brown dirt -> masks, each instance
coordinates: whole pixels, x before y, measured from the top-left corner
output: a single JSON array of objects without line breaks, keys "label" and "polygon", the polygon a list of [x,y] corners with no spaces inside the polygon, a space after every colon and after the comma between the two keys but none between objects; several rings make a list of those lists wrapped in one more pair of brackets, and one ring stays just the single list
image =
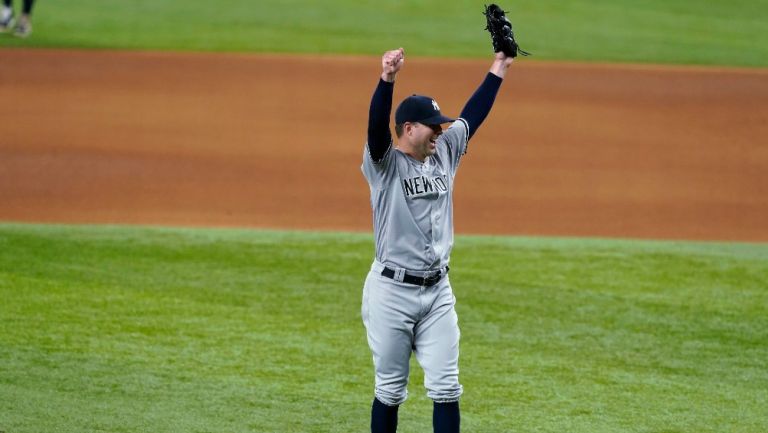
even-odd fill
[{"label": "brown dirt", "polygon": [[[233,226],[368,230],[372,229],[367,186],[359,170],[370,95],[379,74],[378,57],[286,56],[1,49],[0,54],[0,125],[0,221]],[[472,141],[456,185],[456,232],[469,233],[768,241],[768,70],[592,65],[524,61],[514,64],[492,112]],[[436,97],[445,113],[456,115],[486,72],[491,61],[409,58],[396,86],[395,101],[415,91]]]}]

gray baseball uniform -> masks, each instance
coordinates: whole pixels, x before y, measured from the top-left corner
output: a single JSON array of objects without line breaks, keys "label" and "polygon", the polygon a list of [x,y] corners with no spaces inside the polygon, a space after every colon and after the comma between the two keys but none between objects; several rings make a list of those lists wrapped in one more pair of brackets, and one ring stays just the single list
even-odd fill
[{"label": "gray baseball uniform", "polygon": [[[435,153],[422,163],[391,146],[380,161],[374,162],[366,146],[363,158],[362,170],[370,187],[375,236],[376,258],[365,281],[361,311],[374,361],[376,376],[375,398],[388,405],[397,405],[406,400],[410,355],[413,350],[425,373],[425,385],[429,397],[437,402],[457,401],[463,390],[458,380],[459,327],[454,305],[455,301],[448,277],[443,277],[435,284],[416,285],[402,281],[410,276],[426,278],[447,273],[453,241],[453,183],[461,157],[466,153],[469,129],[465,119],[458,119],[437,140]],[[386,269],[393,274],[389,277],[381,275]]]}]

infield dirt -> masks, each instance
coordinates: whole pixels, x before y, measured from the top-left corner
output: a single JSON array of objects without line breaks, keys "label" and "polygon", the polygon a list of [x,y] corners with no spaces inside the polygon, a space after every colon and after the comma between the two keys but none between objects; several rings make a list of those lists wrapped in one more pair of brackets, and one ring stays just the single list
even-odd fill
[{"label": "infield dirt", "polygon": [[[0,221],[152,224],[194,226],[234,226],[369,231],[372,226],[367,187],[359,169],[365,140],[368,105],[380,71],[379,57],[344,57],[2,49],[0,59]],[[768,70],[555,63],[524,60],[513,64],[490,115],[473,139],[459,171],[455,193],[456,233],[591,236],[646,238],[768,241]],[[450,60],[408,57],[395,89],[395,102],[414,92],[435,96],[445,114],[456,115],[487,72],[491,60]]]}]

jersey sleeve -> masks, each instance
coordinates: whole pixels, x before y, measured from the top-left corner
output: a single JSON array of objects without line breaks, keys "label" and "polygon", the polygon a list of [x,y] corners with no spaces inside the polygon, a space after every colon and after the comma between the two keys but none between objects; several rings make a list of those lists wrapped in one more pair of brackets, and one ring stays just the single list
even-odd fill
[{"label": "jersey sleeve", "polygon": [[458,118],[439,138],[444,141],[444,146],[437,147],[445,152],[444,157],[449,165],[453,174],[455,174],[461,158],[466,153],[468,148],[469,128],[467,122],[462,118]]},{"label": "jersey sleeve", "polygon": [[391,143],[380,160],[374,161],[370,151],[368,143],[366,143],[363,153],[363,160],[361,169],[371,188],[378,189],[384,188],[394,168],[394,151]]}]

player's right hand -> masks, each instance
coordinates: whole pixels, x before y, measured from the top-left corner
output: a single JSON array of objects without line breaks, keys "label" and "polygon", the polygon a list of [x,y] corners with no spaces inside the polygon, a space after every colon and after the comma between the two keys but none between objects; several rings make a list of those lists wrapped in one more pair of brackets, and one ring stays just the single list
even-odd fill
[{"label": "player's right hand", "polygon": [[398,49],[385,52],[382,58],[382,79],[389,82],[394,81],[395,76],[402,66],[404,62],[404,50],[402,47]]}]

